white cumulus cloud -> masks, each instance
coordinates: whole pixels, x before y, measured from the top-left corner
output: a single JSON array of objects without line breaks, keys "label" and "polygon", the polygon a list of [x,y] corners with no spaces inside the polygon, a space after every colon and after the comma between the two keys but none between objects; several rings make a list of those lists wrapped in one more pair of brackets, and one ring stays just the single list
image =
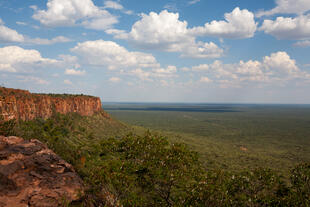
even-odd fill
[{"label": "white cumulus cloud", "polygon": [[[193,65],[192,70],[195,71],[199,72],[200,71],[208,71],[209,69],[209,65],[207,64],[200,64],[202,65],[194,66]],[[187,69],[186,71],[188,71]]]},{"label": "white cumulus cloud", "polygon": [[203,58],[217,58],[223,56],[223,49],[219,48],[216,44],[212,42],[208,43],[202,42],[197,42],[195,36],[191,34],[187,26],[187,22],[179,20],[179,14],[171,12],[165,10],[159,13],[151,12],[147,15],[148,14],[142,14],[141,19],[134,23],[129,33],[119,30],[109,30],[107,33],[114,34],[116,38],[126,39],[137,47],[145,49],[152,49],[170,52],[180,52],[182,57]]},{"label": "white cumulus cloud", "polygon": [[177,68],[175,66],[171,65],[164,68],[157,68],[153,69],[150,71],[143,70],[140,68],[139,68],[129,71],[129,75],[132,75],[137,77],[141,80],[146,81],[153,81],[154,79],[163,78],[170,78],[177,77],[176,72],[177,72]]},{"label": "white cumulus cloud", "polygon": [[97,40],[95,41],[87,41],[82,43],[78,43],[76,47],[72,48],[71,51],[75,53],[82,58],[82,61],[86,64],[99,67],[105,67],[111,70],[117,69],[119,70],[131,68],[158,68],[159,64],[153,55],[147,53],[137,52],[130,52],[125,48],[112,41]]},{"label": "white cumulus cloud", "polygon": [[40,10],[36,9],[33,18],[37,20],[42,24],[50,27],[67,26],[82,25],[87,28],[99,30],[104,30],[110,28],[114,24],[118,22],[117,17],[114,16],[107,11],[98,7],[94,4],[92,0],[48,0],[47,5],[47,10]]},{"label": "white cumulus cloud", "polygon": [[217,83],[221,86],[226,87],[240,87],[240,84],[245,84],[251,82],[270,84],[283,83],[290,80],[295,79],[304,79],[308,80],[310,78],[310,74],[305,71],[302,71],[297,65],[295,60],[290,57],[287,53],[283,51],[279,51],[266,56],[260,61],[255,60],[243,61],[242,60],[238,63],[229,64],[225,64],[218,60],[215,61],[211,64],[202,64],[197,66],[193,66],[191,69],[192,72],[199,72],[199,76],[201,76],[199,82],[213,82]]},{"label": "white cumulus cloud", "polygon": [[269,56],[264,57],[263,63],[267,69],[273,73],[281,74],[285,73],[286,74],[291,74],[289,75],[295,74],[299,72],[299,69],[296,64],[296,61],[290,58],[290,56],[285,52],[279,51],[281,52],[273,53]]},{"label": "white cumulus cloud", "polygon": [[80,70],[70,69],[66,69],[65,72],[66,75],[81,76],[85,75],[86,73],[86,71],[84,70]]},{"label": "white cumulus cloud", "polygon": [[265,20],[260,28],[260,30],[264,31],[266,33],[274,36],[278,39],[295,39],[297,40],[306,39],[310,38],[310,15],[302,15],[294,18],[288,17],[277,17],[276,20]]},{"label": "white cumulus cloud", "polygon": [[276,0],[276,2],[277,6],[274,8],[270,10],[266,11],[259,11],[256,15],[257,17],[268,16],[281,13],[282,14],[302,14],[310,10],[310,1],[308,0]]},{"label": "white cumulus cloud", "polygon": [[[49,45],[57,43],[61,43],[68,42],[72,41],[72,40],[66,37],[62,36],[58,36],[54,38],[50,39],[42,38],[31,38],[18,33],[18,32],[12,29],[5,26],[1,18],[0,21],[0,43],[2,42],[7,43],[14,42],[31,44],[44,45]],[[24,25],[23,22],[17,22],[15,23],[20,24]]]},{"label": "white cumulus cloud", "polygon": [[131,31],[128,35],[128,38],[133,42],[144,47],[156,48],[156,47],[160,48],[165,47],[166,50],[171,50],[171,44],[179,44],[183,42],[188,42],[191,37],[188,36],[187,23],[186,21],[179,21],[179,14],[177,13],[168,12],[166,9],[158,14],[154,12],[150,12],[149,15],[146,14],[142,14],[142,19],[133,24]]},{"label": "white cumulus cloud", "polygon": [[204,58],[219,58],[223,55],[224,51],[224,50],[212,42],[208,43],[202,42],[198,41],[200,42],[197,42],[190,44],[187,45],[182,48],[182,52],[181,57]]},{"label": "white cumulus cloud", "polygon": [[177,70],[176,66],[170,65],[165,68],[163,68],[153,69],[149,74],[150,77],[154,77],[159,78],[157,77],[164,78],[173,77],[177,76],[175,75],[177,71]]},{"label": "white cumulus cloud", "polygon": [[20,34],[16,31],[5,26],[4,23],[0,17],[0,43],[3,42],[23,42],[24,40],[24,36]]},{"label": "white cumulus cloud", "polygon": [[17,46],[10,46],[6,47],[0,48],[0,70],[4,71],[13,72],[23,71],[25,65],[36,66],[42,66],[50,64],[56,64],[57,60],[50,59],[44,58],[41,55],[37,50],[27,50]]},{"label": "white cumulus cloud", "polygon": [[254,14],[246,9],[241,10],[237,7],[230,13],[225,13],[225,21],[213,21],[202,26],[192,28],[191,31],[193,34],[203,36],[212,36],[222,38],[231,38],[236,39],[249,38],[253,37],[255,32],[257,28],[257,24],[254,18]]}]

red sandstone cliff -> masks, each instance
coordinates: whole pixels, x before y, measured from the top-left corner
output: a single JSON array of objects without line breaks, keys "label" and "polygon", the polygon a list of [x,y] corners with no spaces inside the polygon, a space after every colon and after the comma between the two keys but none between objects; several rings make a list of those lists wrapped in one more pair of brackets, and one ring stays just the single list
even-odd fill
[{"label": "red sandstone cliff", "polygon": [[96,97],[80,95],[57,95],[37,94],[33,94],[26,90],[12,89],[0,87],[0,114],[6,121],[11,119],[22,120],[30,120],[41,117],[45,119],[50,117],[55,112],[64,114],[72,112],[78,113],[84,116],[91,116],[96,112],[101,111],[102,107],[101,103],[100,98]]}]

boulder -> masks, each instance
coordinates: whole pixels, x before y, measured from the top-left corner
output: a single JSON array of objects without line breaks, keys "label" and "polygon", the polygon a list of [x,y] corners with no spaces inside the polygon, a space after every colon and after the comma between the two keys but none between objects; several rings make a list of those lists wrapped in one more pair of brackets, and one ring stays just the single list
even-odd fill
[{"label": "boulder", "polygon": [[75,171],[72,166],[63,160],[45,145],[39,141],[35,139],[28,141],[18,137],[8,137],[0,136],[0,207],[52,207],[61,206],[72,201],[77,200],[83,195],[84,189],[82,181]]}]

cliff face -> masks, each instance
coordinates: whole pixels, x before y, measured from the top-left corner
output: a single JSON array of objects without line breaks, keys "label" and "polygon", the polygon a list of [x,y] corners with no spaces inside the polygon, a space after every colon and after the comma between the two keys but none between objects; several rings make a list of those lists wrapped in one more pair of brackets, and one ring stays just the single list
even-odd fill
[{"label": "cliff face", "polygon": [[64,114],[72,112],[78,113],[84,116],[90,116],[97,112],[101,110],[101,103],[100,98],[96,97],[87,96],[81,95],[57,95],[37,94],[33,94],[28,91],[16,89],[11,89],[0,87],[0,114],[4,119],[5,121],[13,119],[20,120],[31,120],[39,117],[44,119],[48,118],[55,112]]}]

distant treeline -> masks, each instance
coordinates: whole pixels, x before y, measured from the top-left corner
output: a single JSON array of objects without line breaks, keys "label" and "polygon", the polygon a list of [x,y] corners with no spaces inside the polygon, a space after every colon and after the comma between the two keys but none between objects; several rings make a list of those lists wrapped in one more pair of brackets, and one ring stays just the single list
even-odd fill
[{"label": "distant treeline", "polygon": [[30,93],[29,91],[25,90],[17,89],[2,87],[0,85],[0,96],[9,96],[14,95],[18,97],[24,96],[28,96],[30,97],[34,95],[44,95],[53,97],[66,98],[77,97],[81,96],[86,97],[95,97],[93,96],[81,94],[68,94],[64,93],[64,94],[44,93]]}]

